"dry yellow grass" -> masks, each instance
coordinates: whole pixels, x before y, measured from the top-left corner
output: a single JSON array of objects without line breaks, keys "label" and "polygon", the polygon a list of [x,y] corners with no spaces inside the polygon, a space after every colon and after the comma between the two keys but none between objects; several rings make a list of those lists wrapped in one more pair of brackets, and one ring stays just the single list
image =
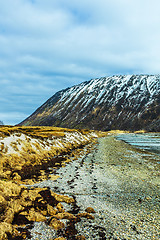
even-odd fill
[{"label": "dry yellow grass", "polygon": [[[42,165],[47,162],[52,161],[53,157],[70,152],[75,149],[90,142],[90,141],[94,141],[94,137],[91,136],[91,133],[95,133],[102,136],[104,134],[93,131],[85,130],[78,130],[62,128],[54,127],[21,127],[17,126],[13,127],[9,126],[1,126],[0,131],[1,139],[7,140],[7,137],[11,137],[10,142],[8,146],[1,141],[0,146],[0,179],[9,179],[20,180],[20,176],[12,176],[15,171],[22,176],[22,173],[26,171],[32,171],[33,173],[33,168]],[[79,136],[80,141],[75,141],[69,140],[68,136],[71,136],[72,134],[75,139]],[[23,139],[21,137],[23,133]]]},{"label": "dry yellow grass", "polygon": [[[26,187],[16,184],[11,181],[5,182],[0,180],[0,236],[0,240],[19,239],[26,239],[26,234],[22,231],[17,231],[17,226],[25,226],[26,220],[30,222],[31,221],[38,222],[42,221],[46,221],[46,215],[50,220],[50,226],[58,231],[57,224],[62,225],[64,229],[66,225],[59,220],[63,219],[67,219],[69,220],[76,219],[76,215],[71,214],[66,212],[62,204],[64,202],[67,204],[74,204],[74,199],[70,197],[57,194],[51,191],[47,188],[35,188],[27,189]],[[55,220],[54,224],[51,224],[53,218]],[[37,198],[39,204],[37,206]]]},{"label": "dry yellow grass", "polygon": [[135,131],[135,133],[146,133],[146,131],[144,130],[138,130],[140,131]]},{"label": "dry yellow grass", "polygon": [[131,131],[119,130],[112,130],[107,133],[112,134],[114,134],[112,135],[116,134],[129,133]]},{"label": "dry yellow grass", "polygon": [[[74,203],[74,199],[54,193],[46,189],[32,188],[29,190],[25,187],[19,184],[25,183],[29,184],[33,184],[34,177],[37,173],[37,181],[45,179],[45,172],[42,167],[51,163],[50,162],[54,160],[56,164],[56,159],[55,156],[61,155],[62,156],[69,153],[73,157],[80,152],[78,148],[94,140],[96,138],[91,133],[95,133],[102,136],[102,133],[86,130],[78,130],[53,127],[18,127],[4,126],[0,128],[0,214],[0,240],[9,239],[9,236],[16,237],[21,235],[21,239],[26,239],[25,235],[19,233],[16,229],[18,222],[14,223],[16,221],[15,216],[19,216],[28,219],[28,221],[45,221],[47,216],[55,216],[55,219],[58,219],[60,212],[69,217],[69,213],[65,212],[61,203],[59,202],[64,202],[70,204]],[[49,193],[51,198],[54,199],[56,207],[50,205],[47,201],[48,197],[44,196]],[[69,155],[63,158],[64,163],[60,162],[57,162],[59,165],[63,166],[70,161]],[[38,197],[39,201],[43,209],[35,207],[35,202]],[[60,220],[56,220],[53,224],[55,228],[61,224]],[[52,176],[52,180],[55,181],[59,176]],[[28,176],[32,179],[27,180]]]},{"label": "dry yellow grass", "polygon": [[9,136],[14,133],[18,134],[23,133],[30,136],[35,137],[45,138],[49,138],[53,136],[58,137],[63,137],[65,132],[73,132],[78,131],[82,133],[83,134],[85,134],[91,131],[87,130],[79,130],[63,128],[55,127],[45,127],[37,126],[33,127],[23,126],[22,127],[16,126],[1,126],[0,129],[0,136],[3,137]]}]

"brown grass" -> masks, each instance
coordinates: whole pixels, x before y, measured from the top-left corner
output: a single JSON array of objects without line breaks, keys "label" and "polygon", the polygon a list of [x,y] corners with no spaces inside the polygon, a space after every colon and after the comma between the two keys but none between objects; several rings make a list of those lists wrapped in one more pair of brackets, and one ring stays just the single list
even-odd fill
[{"label": "brown grass", "polygon": [[[33,221],[46,221],[46,216],[50,217],[49,224],[56,229],[60,227],[61,219],[66,218],[73,226],[72,219],[78,220],[81,216],[73,216],[72,214],[65,212],[61,203],[59,202],[64,202],[68,204],[74,204],[74,199],[54,193],[47,189],[32,188],[29,190],[25,187],[18,184],[26,183],[32,185],[34,180],[43,180],[49,167],[63,166],[70,161],[69,157],[75,158],[76,154],[80,154],[79,148],[81,148],[89,142],[94,141],[94,137],[86,138],[91,131],[87,130],[77,130],[53,127],[18,127],[4,126],[0,128],[0,136],[2,141],[0,144],[0,240],[9,239],[26,239],[27,236],[17,231],[17,226],[21,224],[24,225],[28,222]],[[83,134],[83,140],[79,143],[64,142],[65,133],[75,132]],[[18,137],[21,137],[21,134],[25,134],[25,140],[20,139],[14,140],[9,144],[16,153],[9,153],[7,150],[8,146],[3,143],[3,139],[12,135],[14,134]],[[56,147],[54,144],[54,138],[64,145],[61,147]],[[59,176],[54,176],[53,182],[54,180]],[[38,206],[37,205],[37,199],[39,199]],[[48,141],[48,139],[52,139],[52,141]],[[54,205],[50,205],[52,201]],[[52,222],[53,216],[55,220]],[[61,217],[59,221],[59,216]]]},{"label": "brown grass", "polygon": [[[41,166],[50,161],[56,156],[69,153],[74,149],[81,147],[94,139],[91,136],[89,140],[86,138],[88,134],[92,132],[88,130],[78,130],[62,128],[54,127],[21,127],[17,126],[13,127],[9,126],[2,126],[0,129],[0,133],[4,138],[10,136],[14,133],[18,138],[22,134],[26,134],[25,140],[19,139],[15,142],[11,142],[10,145],[16,153],[8,154],[8,146],[4,146],[3,141],[0,146],[1,151],[0,162],[0,179],[15,179],[15,176],[12,175],[16,172],[22,176],[23,171],[32,171],[32,169],[34,173],[34,168],[39,169],[41,168],[38,166]],[[65,137],[66,133],[71,133],[71,132],[76,133],[82,133],[84,140],[80,143],[63,142],[63,137]],[[63,147],[57,147],[51,144],[46,141],[51,138],[54,145],[54,139],[58,139],[59,143],[63,143]],[[31,138],[37,141],[32,143]],[[49,146],[48,151],[46,147],[46,146]],[[16,178],[19,179],[19,177]]]},{"label": "brown grass", "polygon": [[34,127],[22,126],[23,127],[15,126],[0,126],[0,137],[5,137],[9,136],[14,133],[16,133],[17,136],[21,133],[25,134],[32,137],[44,139],[45,138],[59,137],[63,137],[64,136],[66,132],[76,132],[74,131],[81,132],[82,134],[86,134],[93,131],[85,130],[79,130],[63,128],[55,127],[44,127],[38,126]]}]

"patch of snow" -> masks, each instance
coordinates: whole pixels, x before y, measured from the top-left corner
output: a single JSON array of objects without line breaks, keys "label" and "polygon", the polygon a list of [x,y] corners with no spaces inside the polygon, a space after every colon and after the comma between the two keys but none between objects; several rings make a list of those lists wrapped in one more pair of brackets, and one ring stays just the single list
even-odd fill
[{"label": "patch of snow", "polygon": [[46,150],[50,150],[52,146],[53,147],[64,148],[66,143],[79,144],[83,142],[89,141],[91,137],[97,137],[96,134],[93,133],[86,135],[76,131],[74,132],[66,132],[64,136],[65,137],[55,138],[53,137],[51,141],[51,139],[43,140],[44,141],[37,139],[33,138],[22,133],[16,133],[4,138],[0,140],[0,146],[3,145],[4,145],[4,152],[6,148],[6,154],[10,154],[14,153],[19,155],[21,150],[22,152],[23,150],[23,146],[24,148],[27,142],[31,147],[37,151],[39,151],[36,147],[36,145],[37,143],[40,148],[41,149]]}]

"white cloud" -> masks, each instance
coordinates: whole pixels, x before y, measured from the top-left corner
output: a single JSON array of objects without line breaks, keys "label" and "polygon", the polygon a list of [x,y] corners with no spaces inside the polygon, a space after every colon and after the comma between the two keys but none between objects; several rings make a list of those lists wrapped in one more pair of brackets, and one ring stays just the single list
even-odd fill
[{"label": "white cloud", "polygon": [[105,75],[135,73],[159,73],[160,65],[160,49],[159,45],[160,39],[160,13],[159,15],[160,3],[158,0],[129,0],[91,0],[83,1],[73,0],[68,1],[60,0],[0,0],[0,44],[1,48],[0,61],[0,115],[0,120],[7,121],[5,116],[3,120],[3,114],[7,116],[8,112],[12,112],[12,118],[10,123],[15,122],[17,118],[17,108],[22,118],[33,111],[48,98],[52,96],[56,91],[80,82]]}]

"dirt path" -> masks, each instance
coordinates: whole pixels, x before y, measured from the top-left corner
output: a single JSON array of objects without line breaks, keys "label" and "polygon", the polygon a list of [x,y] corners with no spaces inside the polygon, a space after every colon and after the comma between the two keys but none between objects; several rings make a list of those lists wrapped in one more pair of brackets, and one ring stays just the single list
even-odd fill
[{"label": "dirt path", "polygon": [[[83,212],[87,207],[91,207],[95,209],[94,220],[83,219],[76,224],[76,228],[80,234],[84,235],[88,239],[103,240],[107,239],[132,240],[141,239],[145,240],[160,239],[159,212],[159,201],[160,191],[158,183],[160,183],[160,178],[158,174],[159,166],[158,162],[160,159],[157,155],[143,151],[137,150],[121,141],[116,140],[113,136],[99,139],[99,142],[91,153],[77,160],[70,163],[64,168],[55,171],[61,177],[54,181],[45,181],[36,185],[40,187],[48,186],[55,192],[72,196],[76,199],[76,204],[69,210],[73,212]],[[33,240],[38,239],[52,239],[62,235],[58,233],[46,227],[44,223],[36,223],[32,230]],[[76,239],[72,235],[70,239]]]}]

